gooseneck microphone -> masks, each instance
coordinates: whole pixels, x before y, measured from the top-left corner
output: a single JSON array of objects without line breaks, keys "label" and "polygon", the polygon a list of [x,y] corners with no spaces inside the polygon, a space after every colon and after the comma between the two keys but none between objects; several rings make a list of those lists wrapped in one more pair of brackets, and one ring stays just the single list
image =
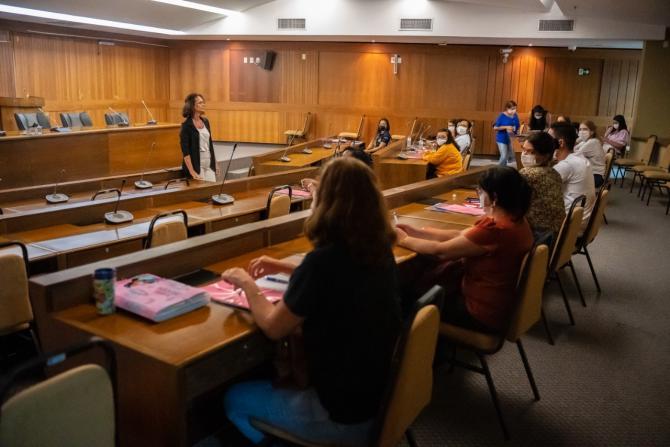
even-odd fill
[{"label": "gooseneck microphone", "polygon": [[293,139],[292,138],[288,145],[285,149],[282,155],[279,159],[279,161],[286,162],[290,162],[291,160],[286,154],[290,147],[291,147]]},{"label": "gooseneck microphone", "polygon": [[47,203],[54,204],[66,202],[71,198],[66,194],[57,192],[57,188],[62,181],[64,175],[66,171],[65,169],[61,169],[60,171],[58,180],[54,186],[53,193],[45,196]]},{"label": "gooseneck microphone", "polygon": [[230,167],[236,148],[238,144],[234,143],[230,159],[225,171],[221,184],[219,194],[211,196],[213,204],[218,205],[223,205],[230,204],[234,202],[234,198],[230,195],[226,194],[223,194],[223,189]]},{"label": "gooseneck microphone", "polygon": [[153,115],[147,106],[144,100],[142,99],[141,101],[148,114],[149,114],[150,120],[147,121],[147,125],[156,125],[157,123],[157,121],[155,120]]},{"label": "gooseneck microphone", "polygon": [[121,198],[123,189],[126,182],[125,178],[122,182],[121,188],[116,190],[118,196],[115,205],[113,212],[105,213],[104,216],[105,222],[115,225],[133,221],[134,215],[128,211],[122,210],[118,210],[119,205]]},{"label": "gooseneck microphone", "polygon": [[135,188],[140,189],[145,189],[152,188],[153,186],[152,182],[146,180],[145,181],[143,177],[146,171],[150,157],[156,144],[155,140],[152,144],[146,157],[140,180],[134,182]]}]

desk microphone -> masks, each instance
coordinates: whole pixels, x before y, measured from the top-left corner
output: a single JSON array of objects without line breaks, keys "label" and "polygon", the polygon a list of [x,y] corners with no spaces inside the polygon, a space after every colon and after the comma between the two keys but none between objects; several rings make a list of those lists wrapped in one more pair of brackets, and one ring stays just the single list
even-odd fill
[{"label": "desk microphone", "polygon": [[226,194],[223,194],[223,189],[227,176],[233,157],[235,151],[238,143],[235,143],[232,150],[230,159],[225,171],[220,190],[219,194],[211,196],[213,204],[219,205],[223,205],[230,204],[234,202],[234,198],[230,195]]},{"label": "desk microphone", "polygon": [[129,123],[123,115],[110,107],[108,107],[108,109],[113,115],[118,117],[121,121],[115,124],[119,127],[128,127]]},{"label": "desk microphone", "polygon": [[431,125],[428,125],[421,133],[419,136],[419,140],[422,140],[424,135],[431,127]]},{"label": "desk microphone", "polygon": [[126,181],[124,178],[120,189],[114,189],[113,191],[117,193],[118,197],[113,212],[105,213],[104,216],[105,222],[115,225],[133,221],[134,215],[128,211],[118,210],[118,208],[122,194],[122,191],[125,185]]},{"label": "desk microphone", "polygon": [[148,189],[153,187],[152,182],[143,179],[144,174],[147,168],[149,159],[152,152],[156,144],[155,140],[151,146],[149,151],[146,157],[145,162],[141,176],[140,180],[134,182],[135,188],[140,189]]},{"label": "desk microphone", "polygon": [[54,190],[52,194],[49,194],[45,196],[46,201],[51,204],[63,203],[68,201],[70,197],[66,194],[57,192],[57,188],[62,181],[64,175],[66,171],[65,169],[61,169],[58,181],[56,183],[54,186]]},{"label": "desk microphone", "polygon": [[147,106],[144,100],[142,99],[141,101],[143,105],[150,117],[150,119],[147,123],[147,125],[156,125],[157,123],[157,122],[154,118],[151,112]]},{"label": "desk microphone", "polygon": [[291,140],[282,155],[279,159],[279,161],[285,162],[289,162],[292,160],[286,155],[287,153],[292,144],[292,140]]}]

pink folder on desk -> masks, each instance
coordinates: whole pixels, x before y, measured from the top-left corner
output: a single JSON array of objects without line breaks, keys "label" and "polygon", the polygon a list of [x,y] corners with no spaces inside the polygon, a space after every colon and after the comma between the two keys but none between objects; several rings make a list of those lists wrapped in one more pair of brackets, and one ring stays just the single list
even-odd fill
[{"label": "pink folder on desk", "polygon": [[469,215],[476,216],[481,216],[485,214],[484,210],[478,206],[472,206],[456,204],[439,203],[433,206],[426,208],[434,211],[445,212],[451,212]]},{"label": "pink folder on desk", "polygon": [[[249,310],[249,305],[245,294],[242,290],[237,291],[236,287],[229,283],[223,280],[220,281],[201,288],[211,296],[212,301],[238,308],[246,310]],[[267,300],[274,304],[282,299],[284,292],[268,288],[260,287],[260,288]]]},{"label": "pink folder on desk", "polygon": [[[292,191],[292,196],[297,197],[302,197],[307,198],[311,197],[311,194],[307,191],[301,189],[293,188]],[[281,194],[288,195],[288,189],[283,189],[276,192],[277,194]]]}]

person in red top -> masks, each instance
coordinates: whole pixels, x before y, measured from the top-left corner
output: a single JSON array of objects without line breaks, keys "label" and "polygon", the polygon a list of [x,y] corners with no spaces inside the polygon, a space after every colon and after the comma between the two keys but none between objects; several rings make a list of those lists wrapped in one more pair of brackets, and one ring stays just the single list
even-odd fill
[{"label": "person in red top", "polygon": [[441,320],[470,329],[492,333],[498,332],[504,328],[514,303],[517,278],[522,261],[533,245],[533,234],[525,216],[530,206],[531,188],[523,177],[514,168],[497,166],[489,169],[480,177],[478,190],[480,205],[487,212],[473,227],[462,231],[430,228],[418,228],[408,225],[399,224],[396,229],[399,245],[424,255],[438,256],[440,264],[429,272],[430,280],[422,279],[417,283],[431,285],[437,283],[457,293],[448,293]]}]

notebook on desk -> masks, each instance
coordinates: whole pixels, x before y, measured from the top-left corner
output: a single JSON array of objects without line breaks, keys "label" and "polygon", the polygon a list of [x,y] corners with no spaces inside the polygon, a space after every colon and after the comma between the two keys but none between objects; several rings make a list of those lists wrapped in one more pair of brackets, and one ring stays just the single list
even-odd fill
[{"label": "notebook on desk", "polygon": [[[212,300],[221,304],[248,311],[250,308],[245,293],[228,282],[223,280],[201,288],[211,296]],[[257,285],[263,293],[267,300],[274,304],[281,300],[288,286],[288,276],[281,274],[263,276],[255,281]]]}]

